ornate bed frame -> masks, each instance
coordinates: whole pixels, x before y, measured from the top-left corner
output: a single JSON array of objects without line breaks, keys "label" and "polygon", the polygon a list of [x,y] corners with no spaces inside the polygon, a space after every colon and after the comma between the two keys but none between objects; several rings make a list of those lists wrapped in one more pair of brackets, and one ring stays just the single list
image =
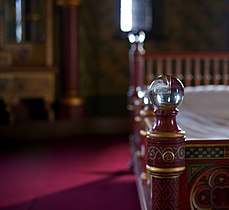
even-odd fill
[{"label": "ornate bed frame", "polygon": [[[225,53],[211,54],[211,53],[159,54],[146,54],[140,38],[136,35],[129,52],[130,70],[130,85],[128,93],[128,107],[130,114],[131,125],[130,142],[139,198],[142,210],[159,210],[181,209],[202,210],[217,209],[224,210],[229,209],[229,139],[197,139],[193,140],[185,139],[185,132],[180,129],[176,122],[177,108],[183,100],[183,88],[182,81],[186,86],[197,85],[221,84],[228,85],[229,73],[229,54]],[[144,89],[151,84],[148,89],[149,97],[144,97]],[[151,103],[144,103],[145,98],[150,98]],[[166,92],[164,89],[169,88],[170,92]],[[160,85],[166,83],[166,87]]]}]

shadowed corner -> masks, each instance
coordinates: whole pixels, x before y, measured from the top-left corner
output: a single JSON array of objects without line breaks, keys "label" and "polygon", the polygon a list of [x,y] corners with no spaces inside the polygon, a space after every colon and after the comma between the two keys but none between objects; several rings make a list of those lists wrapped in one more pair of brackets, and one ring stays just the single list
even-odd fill
[{"label": "shadowed corner", "polygon": [[81,209],[81,210],[92,209],[96,209],[125,210],[130,209],[135,210],[139,210],[140,206],[138,200],[137,193],[132,193],[136,191],[136,185],[131,173],[127,170],[128,171],[119,171],[112,173],[100,172],[96,172],[96,173],[108,175],[106,178],[93,182],[68,189],[63,191],[40,197],[32,199],[21,203],[0,208],[0,210],[40,210],[38,209],[47,210],[51,209],[60,210],[66,209],[70,210]]}]

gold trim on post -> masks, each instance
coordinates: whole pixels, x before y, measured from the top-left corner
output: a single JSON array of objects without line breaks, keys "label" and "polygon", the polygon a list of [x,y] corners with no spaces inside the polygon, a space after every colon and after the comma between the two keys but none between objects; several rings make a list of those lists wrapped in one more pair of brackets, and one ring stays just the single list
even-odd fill
[{"label": "gold trim on post", "polygon": [[56,4],[59,6],[79,6],[82,2],[82,0],[56,0]]},{"label": "gold trim on post", "polygon": [[155,116],[155,115],[154,111],[150,110],[140,110],[140,114],[142,117],[151,116]]},{"label": "gold trim on post", "polygon": [[179,177],[181,173],[185,170],[185,166],[181,166],[172,168],[160,168],[147,165],[146,166],[146,167],[149,172],[153,177],[158,178],[175,178]]},{"label": "gold trim on post", "polygon": [[163,137],[172,137],[170,138],[177,137],[184,137],[185,135],[185,131],[171,132],[160,132],[151,131],[147,132],[147,135],[150,137],[158,138]]},{"label": "gold trim on post", "polygon": [[65,105],[74,106],[81,106],[84,102],[84,100],[80,97],[72,96],[74,97],[66,97],[61,100],[61,103]]},{"label": "gold trim on post", "polygon": [[146,137],[147,135],[147,131],[143,130],[140,130],[139,132],[141,136],[142,136]]},{"label": "gold trim on post", "polygon": [[163,161],[168,162],[173,162],[175,158],[175,154],[174,153],[170,151],[167,151],[163,153],[162,156]]}]

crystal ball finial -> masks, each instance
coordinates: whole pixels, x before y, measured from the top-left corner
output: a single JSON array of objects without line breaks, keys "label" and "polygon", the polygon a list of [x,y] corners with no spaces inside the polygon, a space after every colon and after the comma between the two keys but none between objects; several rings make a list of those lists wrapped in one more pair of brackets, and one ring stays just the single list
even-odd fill
[{"label": "crystal ball finial", "polygon": [[150,100],[156,108],[161,109],[171,109],[176,108],[182,103],[184,96],[184,87],[180,80],[170,75],[164,75],[157,77],[150,85],[148,91],[148,95]]}]

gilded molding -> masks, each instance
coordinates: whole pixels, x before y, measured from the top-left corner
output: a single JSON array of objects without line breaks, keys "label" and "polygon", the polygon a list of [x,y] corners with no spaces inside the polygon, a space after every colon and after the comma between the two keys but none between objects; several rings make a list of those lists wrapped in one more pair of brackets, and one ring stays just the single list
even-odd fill
[{"label": "gilded molding", "polygon": [[66,97],[62,99],[61,102],[62,104],[72,106],[81,106],[84,102],[84,100],[80,97]]},{"label": "gilded molding", "polygon": [[163,153],[162,157],[163,161],[168,162],[173,162],[175,158],[175,154],[174,153],[170,151],[167,151]]},{"label": "gilded molding", "polygon": [[56,4],[59,6],[77,6],[81,5],[82,1],[83,0],[56,0]]},{"label": "gilded molding", "polygon": [[175,179],[179,177],[181,173],[177,174],[162,174],[164,175],[158,174],[152,174],[151,172],[151,176],[158,179]]},{"label": "gilded molding", "polygon": [[154,111],[148,110],[142,110],[141,109],[140,114],[142,117],[150,116],[154,116],[155,115]]},{"label": "gilded molding", "polygon": [[141,136],[147,136],[147,132],[144,130],[140,130],[139,132]]},{"label": "gilded molding", "polygon": [[171,132],[154,132],[148,131],[147,134],[147,136],[155,138],[170,137],[168,138],[183,137],[185,136],[185,131]]},{"label": "gilded molding", "polygon": [[164,146],[166,147],[161,146],[159,147],[152,145],[147,147],[147,156],[149,160],[153,161],[158,160],[156,161],[160,161],[162,160],[166,162],[172,162],[176,160],[184,160],[185,158],[185,147],[186,146],[182,145],[178,147],[172,146],[174,147],[168,146]]},{"label": "gilded molding", "polygon": [[172,168],[160,168],[147,165],[146,164],[146,168],[153,177],[158,178],[175,178],[179,177],[181,173],[185,170],[185,166],[181,166]]},{"label": "gilded molding", "polygon": [[143,171],[140,175],[142,181],[146,181],[147,179],[148,178],[146,173],[144,172]]}]

